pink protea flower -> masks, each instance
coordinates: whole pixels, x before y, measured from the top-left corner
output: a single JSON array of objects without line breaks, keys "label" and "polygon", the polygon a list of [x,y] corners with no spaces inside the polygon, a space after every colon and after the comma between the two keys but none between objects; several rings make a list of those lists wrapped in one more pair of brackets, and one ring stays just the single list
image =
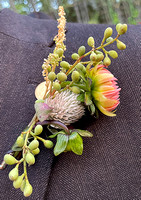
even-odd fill
[{"label": "pink protea flower", "polygon": [[108,116],[113,116],[117,115],[114,113],[114,111],[119,104],[120,103],[119,96],[119,91],[121,90],[117,85],[117,80],[114,76],[110,71],[106,69],[104,65],[99,65],[87,70],[87,74],[88,76],[92,81],[91,90],[93,99],[95,104],[100,111],[104,114]]}]

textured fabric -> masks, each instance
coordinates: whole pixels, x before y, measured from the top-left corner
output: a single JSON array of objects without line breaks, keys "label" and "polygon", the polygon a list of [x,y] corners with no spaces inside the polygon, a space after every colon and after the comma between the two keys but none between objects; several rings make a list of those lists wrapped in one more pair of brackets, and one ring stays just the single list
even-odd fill
[{"label": "textured fabric", "polygon": [[[70,152],[62,154],[54,158],[52,150],[47,150],[42,146],[41,152],[37,157],[35,165],[29,168],[29,178],[34,190],[32,196],[28,199],[41,200],[45,199],[50,200],[77,200],[81,199],[88,200],[141,200],[140,179],[140,142],[139,93],[141,46],[141,26],[129,26],[127,34],[120,39],[127,44],[127,50],[121,52],[118,59],[112,61],[112,65],[108,68],[119,80],[119,86],[122,88],[121,93],[121,103],[117,111],[117,117],[111,118],[100,114],[100,119],[96,120],[88,116],[83,118],[76,126],[80,128],[85,128],[93,133],[94,137],[90,139],[84,138],[84,152],[82,156],[78,156]],[[2,160],[4,154],[11,146],[20,132],[28,123],[34,113],[34,109],[33,105],[35,100],[34,93],[34,89],[42,79],[41,72],[41,66],[44,58],[54,49],[50,48],[53,38],[57,32],[55,20],[35,19],[28,16],[23,16],[16,14],[9,10],[5,9],[0,14],[0,53],[1,57],[0,76],[0,125],[1,129],[0,148],[0,160]],[[88,36],[94,36],[97,46],[99,45],[103,35],[104,29],[109,25],[93,25],[75,24],[67,23],[67,51],[65,55],[68,62],[72,63],[71,53],[76,52],[80,45],[85,45],[88,51],[87,40]],[[8,173],[11,167],[7,167],[5,171],[0,171],[0,199],[10,200],[21,199],[25,199],[20,191],[13,188],[12,182],[8,180]],[[114,35],[116,34],[115,30],[115,26],[111,26],[114,28]],[[113,43],[112,48],[117,48]]]}]

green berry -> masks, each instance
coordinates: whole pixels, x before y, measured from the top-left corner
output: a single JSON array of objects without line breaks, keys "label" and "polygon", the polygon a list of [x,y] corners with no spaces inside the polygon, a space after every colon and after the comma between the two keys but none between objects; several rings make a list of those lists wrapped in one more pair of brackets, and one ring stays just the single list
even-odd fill
[{"label": "green berry", "polygon": [[18,177],[19,172],[18,174],[18,168],[16,167],[10,171],[9,174],[9,178],[11,181],[15,181]]},{"label": "green berry", "polygon": [[119,35],[125,34],[127,31],[127,24],[123,24],[119,27],[118,31]]},{"label": "green berry", "polygon": [[24,143],[24,140],[23,135],[21,135],[17,138],[16,142],[19,147],[23,147]]},{"label": "green berry", "polygon": [[94,43],[94,38],[93,37],[89,37],[87,41],[87,42],[90,47],[94,47],[95,41]]},{"label": "green berry", "polygon": [[52,148],[54,144],[53,143],[53,142],[49,140],[45,140],[44,142],[44,146],[47,148]]},{"label": "green berry", "polygon": [[111,61],[109,57],[107,56],[106,56],[103,62],[103,63],[105,66],[109,66],[111,63]]},{"label": "green berry", "polygon": [[73,60],[75,60],[79,59],[79,55],[77,53],[73,53],[71,57],[72,57]]},{"label": "green berry", "polygon": [[106,40],[107,43],[111,42],[112,40],[113,42],[113,38],[112,37],[108,37]]},{"label": "green berry", "polygon": [[115,59],[118,57],[118,53],[116,51],[112,50],[111,50],[108,52],[111,57]]},{"label": "green berry", "polygon": [[16,164],[18,162],[12,155],[8,154],[7,153],[4,157],[4,160],[6,164],[11,165]]},{"label": "green berry", "polygon": [[60,66],[63,68],[68,70],[70,68],[70,64],[68,62],[64,61],[62,61],[61,63],[60,61]]},{"label": "green berry", "polygon": [[53,85],[53,89],[57,91],[59,91],[61,89],[61,85],[57,82],[54,82]]},{"label": "green berry", "polygon": [[122,25],[123,24],[119,23],[116,25],[116,29],[118,33],[119,31],[119,30]]},{"label": "green berry", "polygon": [[20,188],[23,180],[24,174],[23,174],[17,178],[13,183],[13,187],[16,189]]},{"label": "green berry", "polygon": [[30,183],[28,182],[27,181],[24,189],[24,196],[27,197],[31,195],[33,190],[33,189]]},{"label": "green berry", "polygon": [[76,70],[77,69],[82,71],[84,66],[84,65],[80,63],[79,62],[76,66]]},{"label": "green berry", "polygon": [[21,184],[20,188],[23,193],[24,191],[24,189],[26,184],[26,180],[24,179]]},{"label": "green berry", "polygon": [[34,135],[40,135],[42,133],[43,129],[42,125],[37,125],[34,130]]},{"label": "green berry", "polygon": [[56,78],[56,74],[54,72],[50,72],[48,75],[48,79],[51,81],[52,81]]},{"label": "green berry", "polygon": [[38,140],[34,139],[29,145],[28,147],[30,150],[34,150],[34,149],[38,148],[39,144]]},{"label": "green berry", "polygon": [[93,51],[90,56],[90,60],[93,61],[97,60],[96,59],[96,55]]},{"label": "green berry", "polygon": [[80,94],[80,90],[79,87],[75,86],[71,87],[72,92],[78,94]]},{"label": "green berry", "polygon": [[60,58],[62,56],[64,52],[62,48],[60,48],[56,50],[56,52]]},{"label": "green berry", "polygon": [[80,75],[78,71],[73,71],[71,77],[73,82],[78,82],[80,78]]},{"label": "green berry", "polygon": [[111,27],[109,27],[105,30],[104,35],[105,40],[106,39],[110,37],[112,35],[113,31]]},{"label": "green berry", "polygon": [[101,54],[97,54],[96,57],[96,62],[99,62],[103,60],[104,58],[104,57],[103,53],[99,53]]},{"label": "green berry", "polygon": [[57,79],[62,82],[67,80],[67,75],[63,72],[61,72],[57,74]]},{"label": "green berry", "polygon": [[117,48],[121,50],[122,50],[126,49],[126,45],[122,42],[118,40],[117,41]]},{"label": "green berry", "polygon": [[80,48],[79,46],[78,52],[79,56],[81,56],[85,54],[85,46],[81,46]]},{"label": "green berry", "polygon": [[37,149],[32,150],[32,154],[35,155],[39,154],[40,153],[40,149],[39,148],[35,148]]},{"label": "green berry", "polygon": [[29,152],[28,152],[25,158],[26,162],[30,165],[33,165],[35,162],[35,158],[33,154]]}]

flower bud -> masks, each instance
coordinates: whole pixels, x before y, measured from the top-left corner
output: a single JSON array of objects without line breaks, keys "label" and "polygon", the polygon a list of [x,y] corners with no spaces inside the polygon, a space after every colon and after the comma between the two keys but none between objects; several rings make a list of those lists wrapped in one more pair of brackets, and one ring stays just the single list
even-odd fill
[{"label": "flower bud", "polygon": [[30,165],[33,165],[35,162],[35,158],[33,154],[29,152],[28,152],[25,158],[26,162]]},{"label": "flower bud", "polygon": [[51,81],[52,81],[56,78],[56,74],[54,72],[50,72],[48,75],[48,79]]},{"label": "flower bud", "polygon": [[83,68],[82,71],[85,75],[86,71],[86,68],[83,64]]},{"label": "flower bud", "polygon": [[75,60],[79,59],[79,55],[77,53],[73,53],[71,57],[72,57],[73,60]]},{"label": "flower bud", "polygon": [[94,47],[95,41],[94,43],[94,38],[93,37],[89,37],[87,41],[87,42],[90,47]]},{"label": "flower bud", "polygon": [[18,174],[18,168],[16,167],[10,171],[9,174],[9,179],[12,181],[16,180],[18,177],[19,172]]},{"label": "flower bud", "polygon": [[17,178],[13,183],[13,187],[16,189],[20,188],[23,180],[24,174],[23,174]]},{"label": "flower bud", "polygon": [[83,67],[84,65],[80,63],[79,62],[76,66],[76,70],[77,69],[82,71],[83,69]]},{"label": "flower bud", "polygon": [[62,48],[60,48],[56,50],[56,52],[60,58],[62,56],[64,52]]},{"label": "flower bud", "polygon": [[60,66],[65,69],[69,69],[70,68],[70,64],[68,62],[64,61],[62,61],[61,63],[60,61]]},{"label": "flower bud", "polygon": [[26,179],[22,180],[21,187],[20,185],[20,189],[23,193],[26,183],[26,180],[24,180]]},{"label": "flower bud", "polygon": [[109,27],[105,30],[104,35],[105,40],[106,39],[110,37],[112,35],[113,31],[111,27]]},{"label": "flower bud", "polygon": [[80,76],[79,72],[75,71],[73,71],[71,76],[72,80],[72,81],[77,82],[79,81],[80,77]]},{"label": "flower bud", "polygon": [[27,181],[24,189],[24,196],[27,197],[31,195],[33,190],[33,189],[30,183],[28,182]]},{"label": "flower bud", "polygon": [[54,82],[53,85],[53,89],[57,91],[60,91],[61,87],[61,86],[58,82]]},{"label": "flower bud", "polygon": [[107,56],[106,56],[103,62],[103,63],[105,66],[109,66],[111,63],[111,61],[109,57]]},{"label": "flower bud", "polygon": [[4,160],[6,164],[11,165],[16,164],[18,161],[14,158],[16,157],[11,156],[13,155],[7,154],[4,156]]},{"label": "flower bud", "polygon": [[47,68],[48,72],[51,72],[51,66],[49,64]]},{"label": "flower bud", "polygon": [[72,92],[78,94],[80,94],[80,90],[79,87],[75,86],[71,87]]},{"label": "flower bud", "polygon": [[106,40],[107,43],[111,42],[112,40],[113,42],[113,38],[112,37],[108,37]]},{"label": "flower bud", "polygon": [[34,139],[29,145],[28,147],[30,150],[34,150],[34,149],[38,148],[39,144],[38,140]]},{"label": "flower bud", "polygon": [[102,52],[101,54],[97,54],[96,57],[96,62],[99,62],[103,60],[104,58],[104,56]]},{"label": "flower bud", "polygon": [[37,125],[34,130],[34,135],[40,135],[42,133],[43,129],[42,125]]},{"label": "flower bud", "polygon": [[112,50],[111,50],[108,52],[111,57],[115,59],[118,57],[118,53],[116,51]]},{"label": "flower bud", "polygon": [[119,35],[125,34],[127,31],[127,24],[121,24],[123,25],[119,26],[118,31]]},{"label": "flower bud", "polygon": [[119,23],[116,25],[116,29],[119,34],[119,30],[122,25],[123,24]]},{"label": "flower bud", "polygon": [[39,148],[35,148],[37,149],[32,150],[32,154],[35,155],[39,154],[40,153],[40,149]]},{"label": "flower bud", "polygon": [[63,72],[61,72],[57,74],[57,79],[62,82],[67,80],[67,75]]},{"label": "flower bud", "polygon": [[19,147],[23,147],[24,143],[24,140],[23,135],[21,135],[17,138],[16,142]]},{"label": "flower bud", "polygon": [[49,140],[45,140],[44,142],[44,146],[47,148],[52,148],[54,144],[53,143],[53,142]]},{"label": "flower bud", "polygon": [[85,46],[81,46],[80,48],[79,46],[78,52],[79,56],[81,56],[85,54]]},{"label": "flower bud", "polygon": [[121,50],[122,50],[126,49],[126,45],[122,42],[118,40],[117,41],[117,48]]},{"label": "flower bud", "polygon": [[93,51],[90,56],[90,60],[93,61],[97,60],[96,59],[96,55]]}]

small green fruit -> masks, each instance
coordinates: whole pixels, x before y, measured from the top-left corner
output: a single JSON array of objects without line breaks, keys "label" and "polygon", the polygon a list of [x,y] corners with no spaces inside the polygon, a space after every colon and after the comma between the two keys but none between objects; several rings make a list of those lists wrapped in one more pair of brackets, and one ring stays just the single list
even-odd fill
[{"label": "small green fruit", "polygon": [[125,34],[127,31],[127,24],[123,24],[119,27],[118,31],[119,35]]},{"label": "small green fruit", "polygon": [[20,188],[23,193],[24,191],[24,189],[26,184],[26,180],[25,179],[23,180],[22,181]]},{"label": "small green fruit", "polygon": [[34,130],[34,135],[40,135],[42,133],[43,129],[42,125],[37,125]]},{"label": "small green fruit", "polygon": [[107,43],[111,42],[112,40],[113,42],[113,38],[112,37],[108,37],[106,40]]},{"label": "small green fruit", "polygon": [[52,148],[54,144],[53,143],[53,142],[49,140],[45,140],[44,142],[44,146],[47,148]]},{"label": "small green fruit", "polygon": [[18,174],[18,168],[16,167],[10,171],[9,174],[9,178],[11,181],[15,181],[18,177],[19,172]]},{"label": "small green fruit", "polygon": [[61,63],[60,61],[60,66],[63,68],[68,70],[70,68],[70,64],[68,62],[64,61],[62,61]]},{"label": "small green fruit", "polygon": [[122,25],[123,24],[119,23],[116,25],[116,29],[119,34],[119,30]]},{"label": "small green fruit", "polygon": [[126,49],[126,45],[122,42],[118,40],[117,41],[117,48],[121,50],[122,50]]},{"label": "small green fruit", "polygon": [[33,189],[30,183],[27,182],[24,189],[24,196],[27,197],[31,195],[33,190]]},{"label": "small green fruit", "polygon": [[30,150],[34,150],[34,149],[38,148],[39,144],[38,140],[34,139],[29,145],[28,147]]},{"label": "small green fruit", "polygon": [[58,82],[54,82],[53,85],[53,89],[57,91],[60,91],[61,87],[61,86]]},{"label": "small green fruit", "polygon": [[63,72],[61,72],[57,74],[57,79],[61,82],[68,80],[67,79],[67,75]]},{"label": "small green fruit", "polygon": [[78,71],[73,71],[71,77],[73,82],[78,82],[80,78],[80,75]]},{"label": "small green fruit", "polygon": [[23,147],[24,143],[24,140],[23,135],[21,135],[17,138],[16,142],[19,147]]},{"label": "small green fruit", "polygon": [[29,165],[33,165],[35,162],[35,158],[33,154],[29,152],[28,152],[25,159],[26,161]]},{"label": "small green fruit", "polygon": [[79,55],[77,53],[73,53],[71,57],[72,57],[73,60],[75,60],[79,59]]},{"label": "small green fruit", "polygon": [[8,154],[7,153],[4,157],[4,160],[6,164],[11,165],[16,164],[18,162],[12,155]]},{"label": "small green fruit", "polygon": [[23,180],[24,174],[20,176],[13,182],[13,187],[16,189],[20,188]]},{"label": "small green fruit", "polygon": [[89,37],[87,41],[87,42],[90,47],[94,47],[95,41],[94,43],[94,38],[93,37]]},{"label": "small green fruit", "polygon": [[75,86],[71,87],[72,92],[78,94],[80,94],[80,90],[79,87]]},{"label": "small green fruit", "polygon": [[108,52],[111,57],[115,59],[118,57],[118,53],[116,51],[112,50],[111,50]]},{"label": "small green fruit", "polygon": [[97,60],[96,59],[96,55],[97,56],[93,51],[90,56],[90,60],[93,61]]},{"label": "small green fruit", "polygon": [[51,81],[52,81],[56,78],[56,74],[54,72],[50,72],[48,75],[48,79]]},{"label": "small green fruit", "polygon": [[80,48],[79,46],[78,52],[79,56],[81,56],[85,54],[85,49],[86,51],[85,46],[81,46]]},{"label": "small green fruit", "polygon": [[104,35],[105,40],[106,39],[110,37],[112,35],[113,31],[111,27],[109,27],[105,30]]},{"label": "small green fruit", "polygon": [[111,63],[111,61],[109,57],[107,56],[106,56],[103,62],[103,63],[105,66],[109,66]]},{"label": "small green fruit", "polygon": [[49,64],[47,69],[49,73],[50,71],[51,73],[51,66]]},{"label": "small green fruit", "polygon": [[39,148],[35,148],[37,149],[32,150],[32,154],[35,155],[39,154],[40,153],[40,149]]},{"label": "small green fruit", "polygon": [[56,52],[60,58],[62,56],[64,52],[62,48],[60,48],[56,50]]},{"label": "small green fruit", "polygon": [[76,70],[77,69],[82,71],[84,66],[84,65],[80,63],[79,62],[76,66]]},{"label": "small green fruit", "polygon": [[103,60],[104,58],[104,56],[102,52],[101,54],[97,54],[96,57],[96,62],[99,62]]}]

